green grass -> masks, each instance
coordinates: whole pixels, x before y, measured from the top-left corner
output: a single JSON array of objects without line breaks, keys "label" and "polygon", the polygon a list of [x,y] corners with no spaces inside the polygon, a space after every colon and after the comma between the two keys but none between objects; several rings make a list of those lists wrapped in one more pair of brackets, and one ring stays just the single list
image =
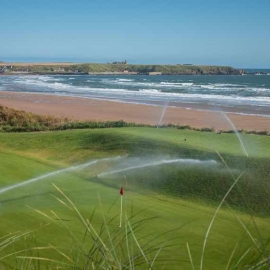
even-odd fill
[{"label": "green grass", "polygon": [[[159,168],[149,168],[143,171],[138,170],[121,175],[115,175],[107,179],[97,179],[95,175],[113,165],[102,163],[84,170],[65,173],[1,194],[0,205],[1,216],[0,237],[19,230],[37,229],[42,224],[51,224],[38,230],[32,235],[0,252],[0,256],[25,248],[27,244],[31,246],[55,246],[73,258],[77,258],[78,246],[67,230],[57,225],[58,222],[51,211],[57,213],[82,244],[85,230],[76,213],[57,201],[54,196],[64,199],[51,184],[55,184],[65,192],[78,208],[84,217],[90,219],[95,210],[91,223],[98,231],[103,223],[103,216],[108,220],[113,219],[108,225],[108,230],[112,232],[118,229],[120,201],[119,189],[123,184],[126,189],[124,197],[124,216],[131,218],[136,212],[143,211],[130,220],[133,227],[137,221],[155,217],[145,222],[139,231],[134,231],[141,247],[157,235],[161,237],[148,244],[160,245],[165,241],[172,245],[162,250],[155,264],[157,269],[161,269],[166,260],[165,269],[191,269],[190,261],[186,245],[188,243],[195,268],[199,269],[203,243],[206,232],[218,204],[233,182],[232,177],[226,173],[221,177],[220,173],[174,166],[163,166]],[[231,167],[240,170],[233,175],[238,176],[242,170],[249,172],[237,183],[248,200],[251,190],[265,192],[266,198],[252,196],[249,201],[259,234],[249,214],[249,208],[236,205],[243,200],[237,188],[233,189],[215,220],[207,242],[204,261],[204,269],[225,269],[236,243],[237,245],[229,266],[234,266],[244,253],[250,248],[248,255],[240,262],[237,269],[241,269],[246,265],[253,265],[264,258],[256,249],[253,240],[235,215],[241,220],[259,245],[263,242],[268,252],[269,226],[269,216],[266,211],[269,199],[269,182],[270,138],[265,136],[246,135],[242,136],[251,158],[244,157],[235,135],[207,133],[183,130],[143,128],[121,128],[123,129],[79,130],[42,133],[0,134],[0,188],[11,184],[20,182],[70,165],[74,165],[98,158],[129,154],[129,158],[136,157],[166,155],[173,157],[183,157],[220,160],[215,150],[219,152]],[[39,250],[39,256],[66,262],[68,260],[53,250]],[[8,269],[16,263],[15,256],[0,261]],[[38,213],[34,209],[41,211],[52,218],[51,220]],[[92,246],[89,238],[84,248]],[[46,264],[50,269],[57,266],[57,264]],[[17,258],[17,267],[23,259]],[[30,252],[24,252],[23,256],[30,256]],[[45,266],[46,262],[41,262],[40,267]],[[228,209],[227,202],[232,206]],[[81,262],[84,256],[80,255]]]},{"label": "green grass", "polygon": [[[0,134],[0,145],[6,149],[23,152],[24,154],[39,155],[43,158],[48,158],[64,160],[69,160],[73,158],[71,155],[75,153],[79,156],[74,161],[79,162],[85,160],[92,155],[99,156],[103,154],[124,152],[139,153],[145,149],[146,153],[155,152],[172,152],[180,154],[186,151],[210,153],[217,151],[224,154],[228,154],[236,156],[244,156],[241,150],[241,147],[237,138],[234,134],[226,134],[216,135],[215,133],[201,132],[186,130],[164,129],[142,128],[111,128],[113,129],[89,130],[78,130],[58,132],[38,133],[8,134]],[[268,136],[247,135],[243,134],[242,138],[251,157],[262,158],[270,158],[270,141]]]},{"label": "green grass", "polygon": [[62,66],[58,65],[48,66],[50,65],[18,66],[15,65],[12,71],[25,71],[27,68],[29,72],[38,73],[59,73],[58,68],[64,69],[63,73],[68,72],[74,72],[74,70],[78,70],[79,72],[88,73],[113,72],[122,72],[127,69],[130,72],[144,73],[153,72],[161,72],[164,74],[184,74],[182,75],[191,74],[232,74],[239,75],[240,71],[231,67],[227,66],[199,66],[193,65],[189,66],[181,65],[139,65],[125,64],[127,65],[119,64],[106,64],[90,63],[85,64],[69,65]]}]

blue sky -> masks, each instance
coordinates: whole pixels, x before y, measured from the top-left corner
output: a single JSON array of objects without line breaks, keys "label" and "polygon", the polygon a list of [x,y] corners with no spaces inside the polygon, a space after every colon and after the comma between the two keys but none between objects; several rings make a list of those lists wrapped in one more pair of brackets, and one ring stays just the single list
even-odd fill
[{"label": "blue sky", "polygon": [[249,67],[270,68],[270,0],[165,0],[161,1],[133,0],[45,0],[0,0],[0,61],[66,61],[103,62],[126,59],[131,63],[162,63],[166,64],[183,63],[229,65],[236,67]]}]

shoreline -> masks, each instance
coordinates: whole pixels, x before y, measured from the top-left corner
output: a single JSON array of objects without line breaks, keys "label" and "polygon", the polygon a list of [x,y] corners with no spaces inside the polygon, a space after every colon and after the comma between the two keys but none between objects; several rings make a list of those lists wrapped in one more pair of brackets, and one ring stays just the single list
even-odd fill
[{"label": "shoreline", "polygon": [[[249,107],[245,106],[241,107],[229,106],[221,105],[217,106],[213,105],[194,102],[169,101],[165,101],[155,100],[157,101],[148,100],[140,101],[137,99],[126,98],[122,99],[114,98],[94,97],[77,95],[73,94],[63,95],[57,93],[53,94],[49,92],[45,92],[19,91],[6,91],[0,90],[0,92],[6,95],[10,93],[24,94],[35,95],[39,95],[59,97],[68,98],[74,98],[90,100],[104,101],[121,103],[125,104],[129,104],[151,106],[156,106],[164,108],[165,106],[169,108],[178,108],[188,110],[192,110],[208,112],[217,113],[222,113],[239,115],[248,116],[256,116],[261,117],[270,118],[270,108],[264,111]],[[0,98],[2,97],[0,93]]]},{"label": "shoreline", "polygon": [[[156,104],[152,105],[130,103],[126,103],[114,100],[108,100],[96,99],[68,96],[60,96],[47,94],[18,92],[10,92],[0,91],[0,105],[16,109],[43,115],[50,115],[58,117],[66,117],[73,120],[88,121],[113,121],[122,120],[126,122],[131,122],[139,124],[143,124],[158,125],[165,109],[164,105],[160,105]],[[222,113],[210,110],[202,110],[198,108],[172,107],[167,107],[163,118],[161,124],[165,124],[188,125],[195,128],[213,128],[216,130],[224,130],[228,131],[233,129]],[[234,124],[238,130],[255,131],[270,131],[270,118],[257,115],[247,115],[231,113],[225,113]]]}]

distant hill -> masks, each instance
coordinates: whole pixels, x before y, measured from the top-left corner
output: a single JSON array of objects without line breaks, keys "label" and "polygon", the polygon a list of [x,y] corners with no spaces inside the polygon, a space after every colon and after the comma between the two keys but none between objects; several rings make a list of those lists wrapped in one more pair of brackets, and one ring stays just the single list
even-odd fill
[{"label": "distant hill", "polygon": [[24,63],[11,63],[5,65],[12,65],[12,70],[9,70],[10,73],[16,73],[20,72],[24,73],[51,74],[73,74],[75,73],[92,74],[123,73],[124,74],[140,74],[159,73],[167,75],[234,75],[238,75],[242,74],[242,71],[229,66],[212,66],[184,65],[151,65],[153,64],[145,65],[121,64],[111,64],[87,63],[83,64],[65,63]]}]

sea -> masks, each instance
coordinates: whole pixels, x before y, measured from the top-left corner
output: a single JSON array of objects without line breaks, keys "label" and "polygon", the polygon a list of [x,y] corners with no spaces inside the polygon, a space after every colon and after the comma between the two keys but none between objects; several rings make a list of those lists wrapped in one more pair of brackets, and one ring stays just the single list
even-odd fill
[{"label": "sea", "polygon": [[189,109],[223,111],[239,114],[262,115],[260,116],[270,117],[270,69],[262,71],[267,74],[261,75],[244,75],[240,76],[222,75],[203,75],[197,76],[187,75],[183,76],[165,75],[158,75],[154,76],[144,75],[24,75],[0,76],[0,91],[4,91],[47,94],[61,96],[69,96],[96,99],[105,100],[112,100],[127,103],[147,104],[155,106],[162,106],[183,107]]}]

